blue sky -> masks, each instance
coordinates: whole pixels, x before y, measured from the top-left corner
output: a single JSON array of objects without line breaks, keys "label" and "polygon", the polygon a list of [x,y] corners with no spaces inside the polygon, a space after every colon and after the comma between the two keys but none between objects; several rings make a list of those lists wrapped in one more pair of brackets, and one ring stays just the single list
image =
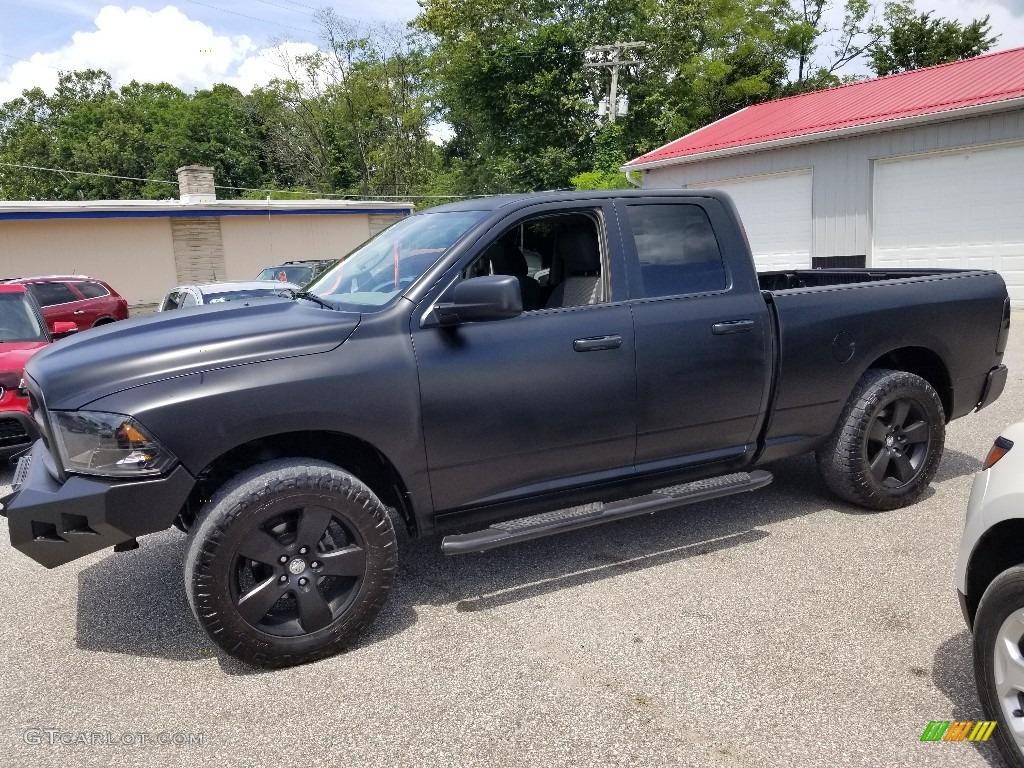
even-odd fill
[{"label": "blue sky", "polygon": [[[168,81],[188,90],[226,81],[246,90],[280,73],[280,54],[308,53],[317,42],[314,9],[328,5],[344,16],[362,22],[386,21],[401,22],[412,18],[419,11],[415,0],[375,0],[372,4],[355,0],[136,0],[132,2],[93,0],[2,0],[4,15],[0,27],[0,101],[6,101],[30,86],[52,87],[60,69],[96,67],[108,70],[118,84],[132,80]],[[1024,46],[1024,0],[919,0],[918,8],[963,21],[989,14],[994,31],[1001,34],[997,49]],[[831,24],[838,27],[842,0],[835,0]]]},{"label": "blue sky", "polygon": [[224,80],[245,89],[268,80],[275,73],[277,57],[274,49],[284,43],[287,53],[306,52],[318,41],[313,11],[326,5],[356,22],[406,22],[419,11],[415,0],[376,0],[372,4],[350,0],[133,0],[3,0],[4,19],[0,22],[0,101],[9,100],[31,85],[52,86],[60,69],[98,67],[110,71],[116,82],[165,80],[190,90]]}]

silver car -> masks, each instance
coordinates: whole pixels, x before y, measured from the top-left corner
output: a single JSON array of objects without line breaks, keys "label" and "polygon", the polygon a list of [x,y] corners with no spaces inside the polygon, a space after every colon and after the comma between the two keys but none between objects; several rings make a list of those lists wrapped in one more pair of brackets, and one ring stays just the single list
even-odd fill
[{"label": "silver car", "polygon": [[168,292],[161,303],[158,312],[187,308],[193,306],[217,304],[226,302],[277,296],[285,289],[300,290],[300,286],[293,283],[280,281],[271,282],[263,281],[229,281],[216,283],[177,286]]},{"label": "silver car", "polygon": [[986,719],[997,722],[993,736],[1004,758],[1012,765],[1024,768],[1024,421],[1009,427],[997,438],[973,484],[957,565],[957,583],[963,614],[973,630],[974,668],[978,693]]}]

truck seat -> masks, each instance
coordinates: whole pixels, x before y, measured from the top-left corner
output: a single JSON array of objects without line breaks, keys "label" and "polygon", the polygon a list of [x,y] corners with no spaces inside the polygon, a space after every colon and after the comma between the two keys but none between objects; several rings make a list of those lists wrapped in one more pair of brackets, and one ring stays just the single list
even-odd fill
[{"label": "truck seat", "polygon": [[528,275],[529,269],[525,256],[515,244],[509,242],[499,241],[487,250],[493,274],[514,276],[519,280],[524,311],[532,311],[540,308],[540,285],[536,280]]},{"label": "truck seat", "polygon": [[585,225],[559,231],[556,242],[558,256],[561,260],[562,272],[564,279],[557,285],[546,303],[546,308],[578,306],[596,303],[601,300],[600,263],[600,251],[597,236],[593,225]]}]

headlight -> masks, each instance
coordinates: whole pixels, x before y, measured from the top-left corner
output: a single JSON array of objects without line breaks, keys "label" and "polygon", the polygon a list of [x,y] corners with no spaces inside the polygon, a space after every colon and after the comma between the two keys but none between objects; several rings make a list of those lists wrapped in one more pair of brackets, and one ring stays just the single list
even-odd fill
[{"label": "headlight", "polygon": [[65,471],[88,474],[135,477],[161,474],[175,464],[176,458],[129,416],[91,411],[55,411],[50,414],[55,440]]}]

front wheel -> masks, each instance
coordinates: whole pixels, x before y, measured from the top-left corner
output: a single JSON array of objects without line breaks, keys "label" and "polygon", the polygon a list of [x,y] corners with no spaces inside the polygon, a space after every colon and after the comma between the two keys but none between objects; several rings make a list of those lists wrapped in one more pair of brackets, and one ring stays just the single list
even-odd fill
[{"label": "front wheel", "polygon": [[207,504],[190,530],[186,551],[185,588],[193,613],[210,637],[226,651],[244,661],[258,666],[281,667],[317,660],[343,650],[377,614],[387,597],[397,564],[396,538],[388,511],[368,487],[333,464],[305,459],[275,460],[255,466],[230,481]]},{"label": "front wheel", "polygon": [[1024,567],[1018,566],[1003,572],[990,585],[980,601],[974,624],[974,669],[978,693],[986,719],[997,721],[993,737],[1006,762],[1018,768],[1024,768],[1024,633]]},{"label": "front wheel", "polygon": [[941,400],[929,383],[919,376],[903,371],[872,369],[866,372],[857,384],[829,440],[816,454],[819,471],[826,485],[841,498],[869,509],[887,510],[910,505],[924,492],[938,468],[944,444],[945,418]]}]

